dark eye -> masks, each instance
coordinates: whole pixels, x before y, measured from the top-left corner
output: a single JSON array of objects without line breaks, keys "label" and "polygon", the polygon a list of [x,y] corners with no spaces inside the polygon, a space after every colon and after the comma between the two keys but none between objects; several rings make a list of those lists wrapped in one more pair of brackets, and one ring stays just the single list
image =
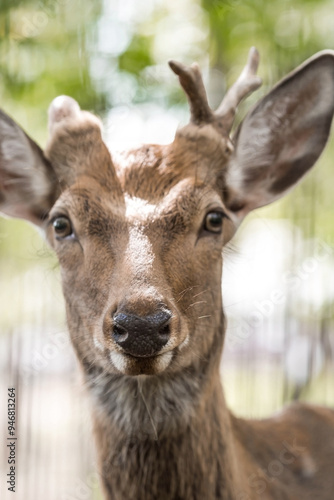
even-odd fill
[{"label": "dark eye", "polygon": [[214,211],[207,213],[204,223],[204,228],[205,230],[210,232],[219,234],[222,230],[224,215],[222,212]]},{"label": "dark eye", "polygon": [[72,226],[70,221],[67,217],[63,216],[54,219],[52,224],[56,235],[57,239],[60,239],[68,237],[72,235],[73,231]]}]

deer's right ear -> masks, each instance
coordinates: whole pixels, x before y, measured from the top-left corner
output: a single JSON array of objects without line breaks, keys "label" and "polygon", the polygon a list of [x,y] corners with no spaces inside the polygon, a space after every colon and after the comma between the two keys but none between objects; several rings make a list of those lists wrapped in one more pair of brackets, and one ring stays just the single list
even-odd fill
[{"label": "deer's right ear", "polygon": [[325,51],[314,56],[276,85],[273,90],[260,101],[242,122],[234,137],[235,149],[228,167],[226,182],[226,207],[240,220],[252,209],[268,204],[284,195],[314,164],[322,152],[329,136],[334,110],[334,51]]},{"label": "deer's right ear", "polygon": [[42,225],[43,221],[59,194],[59,185],[54,172],[39,146],[7,115],[0,109],[0,211],[7,215],[28,220],[38,225]]}]

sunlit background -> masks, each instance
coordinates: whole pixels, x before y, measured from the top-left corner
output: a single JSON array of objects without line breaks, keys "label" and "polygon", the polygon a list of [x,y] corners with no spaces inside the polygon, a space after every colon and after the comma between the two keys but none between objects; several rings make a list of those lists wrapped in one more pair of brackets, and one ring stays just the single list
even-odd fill
[{"label": "sunlit background", "polygon": [[[188,121],[186,99],[167,64],[170,58],[187,63],[197,61],[202,69],[211,105],[217,106],[227,88],[237,77],[245,63],[249,47],[254,44],[261,53],[260,75],[265,83],[240,109],[239,121],[250,106],[280,78],[318,50],[334,47],[334,0],[247,0],[243,1],[203,0],[42,0],[36,1],[0,0],[0,105],[43,147],[47,136],[47,109],[51,99],[60,94],[71,95],[86,109],[96,112],[103,118],[106,138],[112,148],[119,149],[143,142],[169,143],[178,125]],[[267,415],[292,399],[301,399],[334,406],[334,334],[333,330],[334,264],[333,188],[334,184],[333,139],[314,170],[286,199],[251,215],[226,253],[223,284],[224,303],[229,323],[222,367],[222,377],[229,406],[240,415],[258,417]],[[7,471],[6,435],[7,387],[14,385],[18,393],[18,442],[19,460],[16,498],[20,500],[101,500],[94,471],[95,463],[88,406],[68,339],[57,262],[35,229],[24,222],[0,219],[0,302],[1,306],[0,323],[0,486],[1,498],[14,498],[7,490],[4,478]]]}]

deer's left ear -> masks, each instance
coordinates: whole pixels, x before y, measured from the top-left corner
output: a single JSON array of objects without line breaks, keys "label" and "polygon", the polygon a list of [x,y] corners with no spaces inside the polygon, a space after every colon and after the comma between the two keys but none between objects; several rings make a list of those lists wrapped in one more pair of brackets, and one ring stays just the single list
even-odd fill
[{"label": "deer's left ear", "polygon": [[334,52],[328,51],[317,54],[277,84],[271,92],[262,99],[246,117],[239,127],[234,137],[235,150],[228,166],[226,186],[226,207],[242,219],[251,209],[265,205],[279,198],[294,185],[313,165],[322,153],[329,135],[334,109]]}]

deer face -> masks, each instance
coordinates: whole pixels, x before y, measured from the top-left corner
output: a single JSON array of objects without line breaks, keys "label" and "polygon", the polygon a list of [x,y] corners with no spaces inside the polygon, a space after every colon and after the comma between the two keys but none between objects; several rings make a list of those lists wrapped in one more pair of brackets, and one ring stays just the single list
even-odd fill
[{"label": "deer face", "polygon": [[60,263],[69,326],[73,344],[84,367],[97,366],[106,372],[128,375],[154,375],[176,371],[191,365],[221,345],[224,333],[221,294],[222,248],[230,239],[243,218],[251,210],[279,198],[313,165],[325,146],[334,110],[334,60],[332,52],[320,53],[283,80],[248,114],[231,140],[229,134],[237,102],[261,84],[255,75],[258,59],[257,52],[251,51],[248,63],[236,85],[229,92],[216,113],[209,109],[198,67],[186,68],[176,63],[171,64],[188,96],[192,110],[191,123],[178,132],[172,144],[167,146],[148,145],[121,155],[111,155],[102,139],[99,121],[89,113],[82,111],[73,99],[66,97],[57,98],[49,108],[50,139],[44,154],[10,118],[3,114],[0,118],[1,155],[0,162],[2,210],[9,215],[25,218],[43,227]]},{"label": "deer face", "polygon": [[[65,188],[50,211],[46,223],[48,241],[57,253],[60,263],[69,324],[73,342],[80,358],[87,362],[101,365],[105,371],[132,375],[157,373],[167,370],[176,370],[190,363],[194,353],[199,357],[206,353],[213,341],[213,336],[221,322],[221,265],[223,244],[230,236],[233,226],[223,200],[224,171],[222,157],[226,163],[231,150],[230,143],[209,128],[198,137],[197,127],[190,126],[178,133],[173,144],[169,146],[147,146],[112,159],[105,147],[94,118],[85,114],[81,123],[85,144],[64,121],[51,125],[55,130],[47,148],[47,154],[58,173],[72,168],[68,163],[70,152],[76,150],[73,185]],[[202,144],[202,153],[191,151],[194,138]],[[70,150],[64,155],[64,144]],[[91,145],[87,155],[87,142]]]}]

